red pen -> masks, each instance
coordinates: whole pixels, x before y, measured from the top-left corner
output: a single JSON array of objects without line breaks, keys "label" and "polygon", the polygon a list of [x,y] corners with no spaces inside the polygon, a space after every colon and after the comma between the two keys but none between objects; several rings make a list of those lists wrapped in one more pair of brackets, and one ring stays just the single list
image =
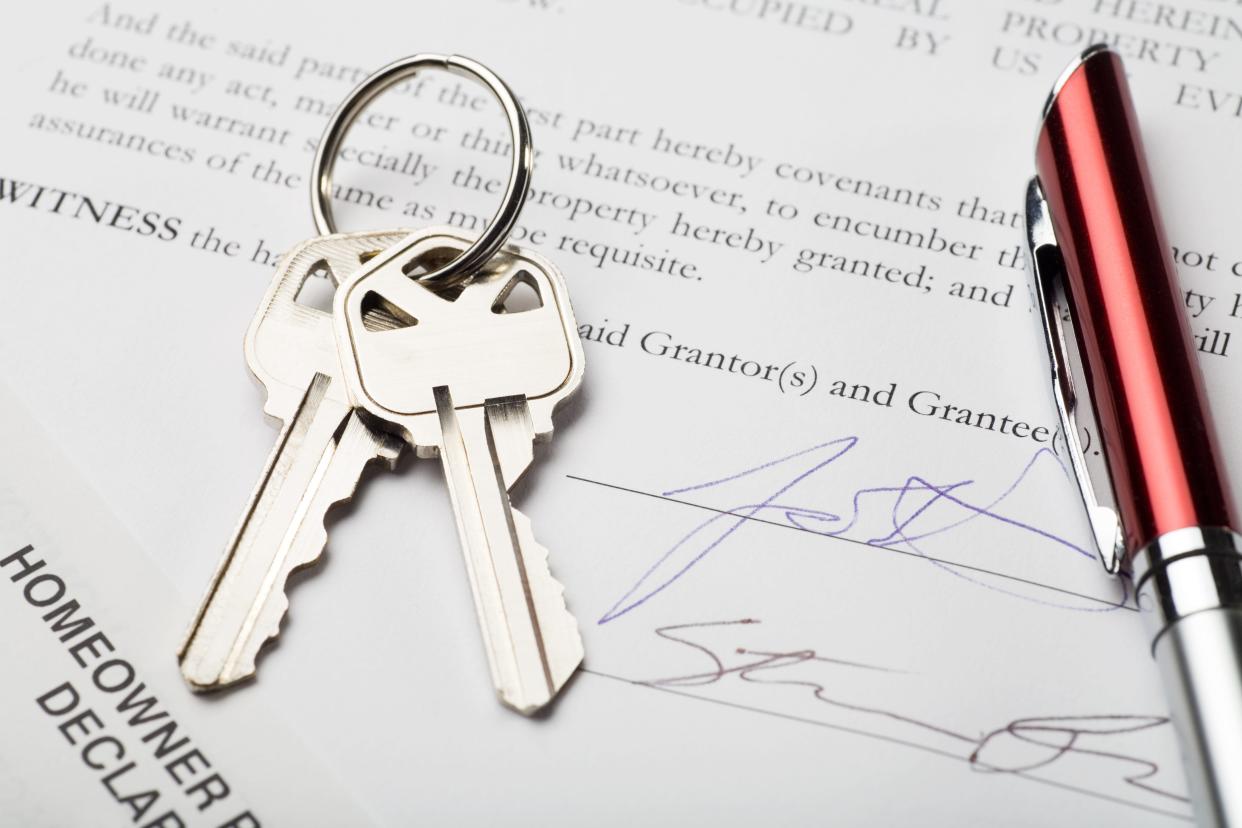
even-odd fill
[{"label": "red pen", "polygon": [[[1027,187],[1027,230],[1036,294],[1051,359],[1054,390],[1069,453],[1105,567],[1133,578],[1139,607],[1151,625],[1153,654],[1158,662],[1183,754],[1195,813],[1202,826],[1242,826],[1242,543],[1169,248],[1155,201],[1122,59],[1103,46],[1089,48],[1065,70],[1048,99],[1037,142],[1036,176]],[[1099,440],[1084,452],[1092,432]]]}]

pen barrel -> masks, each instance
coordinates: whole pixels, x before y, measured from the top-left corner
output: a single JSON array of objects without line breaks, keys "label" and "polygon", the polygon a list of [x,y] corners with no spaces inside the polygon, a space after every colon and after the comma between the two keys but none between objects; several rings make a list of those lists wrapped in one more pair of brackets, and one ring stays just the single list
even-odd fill
[{"label": "pen barrel", "polygon": [[1168,531],[1201,526],[1236,527],[1234,515],[1170,250],[1155,203],[1131,97],[1120,59],[1109,50],[1090,50],[1065,74],[1049,99],[1037,146],[1037,172],[1048,202],[1048,211],[1065,260],[1069,301],[1100,434],[1095,450],[1102,451],[1110,469],[1128,557]]},{"label": "pen barrel", "polygon": [[1242,826],[1242,741],[1242,670],[1238,659],[1242,652],[1242,609],[1221,608],[1189,617],[1175,624],[1156,643],[1154,652],[1161,674],[1187,772],[1187,781],[1198,824],[1204,828]]},{"label": "pen barrel", "polygon": [[1140,557],[1150,565],[1138,581],[1138,604],[1154,637],[1152,647],[1162,678],[1187,772],[1188,789],[1199,826],[1218,828],[1242,825],[1242,703],[1242,537],[1228,530],[1208,527],[1180,529],[1160,537],[1141,551]]}]

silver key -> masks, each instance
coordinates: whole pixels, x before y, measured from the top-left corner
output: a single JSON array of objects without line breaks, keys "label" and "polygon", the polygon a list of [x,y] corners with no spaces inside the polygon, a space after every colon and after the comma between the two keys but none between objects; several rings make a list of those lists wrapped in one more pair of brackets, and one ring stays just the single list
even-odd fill
[{"label": "silver key", "polygon": [[338,281],[359,268],[365,259],[406,236],[403,232],[341,234],[320,237],[299,245],[283,259],[245,339],[245,354],[250,370],[266,390],[265,412],[283,422],[280,435],[178,654],[183,675],[195,691],[217,690],[254,676],[256,657],[265,642],[277,636],[287,605],[285,582],[294,570],[318,560],[326,542],[324,518],[331,505],[351,497],[365,465],[378,458],[393,466],[403,448],[399,440],[366,424],[354,411],[342,379],[330,314],[298,303],[296,298],[305,281],[325,264],[330,278]]},{"label": "silver key", "polygon": [[[491,672],[499,700],[520,712],[531,715],[553,698],[579,665],[584,653],[576,621],[566,608],[562,586],[550,575],[546,550],[535,542],[528,519],[510,505],[509,491],[532,462],[532,442],[551,437],[553,410],[576,390],[582,378],[583,357],[562,275],[539,256],[510,247],[493,258],[485,271],[463,288],[433,291],[407,275],[409,260],[464,250],[470,240],[448,230],[428,237],[410,249],[409,255],[364,267],[339,287],[333,307],[343,371],[355,405],[402,437],[423,457],[441,457]],[[537,294],[539,307],[507,312],[506,304],[516,289]]]}]

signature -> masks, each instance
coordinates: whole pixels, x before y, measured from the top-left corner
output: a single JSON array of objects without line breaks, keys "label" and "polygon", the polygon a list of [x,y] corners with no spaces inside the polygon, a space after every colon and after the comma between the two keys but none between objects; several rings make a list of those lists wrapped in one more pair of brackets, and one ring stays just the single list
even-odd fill
[{"label": "signature", "polygon": [[[1002,514],[997,508],[1020,487],[1038,464],[1052,462],[1064,473],[1065,466],[1048,447],[1039,449],[1009,485],[991,499],[972,500],[965,492],[975,481],[961,480],[938,484],[913,474],[900,484],[856,489],[852,494],[847,509],[831,511],[800,503],[793,492],[801,484],[822,474],[861,444],[858,437],[850,436],[829,441],[721,478],[664,492],[666,498],[717,487],[776,467],[792,473],[775,490],[757,502],[740,505],[704,520],[664,551],[596,623],[606,624],[632,612],[681,580],[749,521],[775,523],[830,537],[844,537],[882,548],[898,547],[918,553],[941,570],[982,587],[1055,608],[1094,612],[1114,612],[1124,601],[1099,607],[1086,607],[1053,602],[1008,590],[928,556],[918,545],[920,541],[956,530],[967,524],[983,520],[1006,525],[1073,556],[1095,558],[1094,553],[1051,531]],[[872,536],[855,536],[863,518],[889,502],[886,532]]]},{"label": "signature", "polygon": [[994,729],[970,733],[874,704],[848,699],[822,681],[803,677],[807,672],[792,669],[810,663],[873,673],[888,682],[908,673],[888,667],[825,657],[813,649],[769,651],[735,647],[730,658],[715,648],[687,635],[689,631],[759,624],[754,618],[736,620],[663,626],[655,631],[660,638],[701,654],[709,666],[696,672],[640,682],[657,688],[687,688],[717,684],[730,677],[752,684],[804,688],[815,700],[830,707],[896,723],[905,732],[931,737],[926,747],[939,746],[978,772],[1023,775],[1078,757],[1094,763],[1108,762],[1118,766],[1118,778],[1127,786],[1176,802],[1188,802],[1187,797],[1158,785],[1158,763],[1113,745],[1126,736],[1167,726],[1168,717],[1153,715],[1068,715],[1018,718]]}]

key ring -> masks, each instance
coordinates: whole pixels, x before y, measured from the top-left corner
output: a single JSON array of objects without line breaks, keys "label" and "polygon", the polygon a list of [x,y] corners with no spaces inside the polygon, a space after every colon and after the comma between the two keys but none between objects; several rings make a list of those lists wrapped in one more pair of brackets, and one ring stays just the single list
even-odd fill
[{"label": "key ring", "polygon": [[385,90],[425,69],[440,69],[481,82],[494,96],[505,113],[511,135],[512,154],[508,182],[500,205],[487,228],[461,255],[445,265],[419,277],[420,282],[446,287],[468,282],[507,240],[526,199],[532,170],[533,152],[530,128],[523,108],[507,85],[488,68],[468,58],[456,55],[415,55],[394,62],[372,74],[348,95],[332,116],[318,146],[312,168],[311,212],[318,233],[325,235],[336,233],[331,204],[333,168],[345,135],[361,111]]}]

